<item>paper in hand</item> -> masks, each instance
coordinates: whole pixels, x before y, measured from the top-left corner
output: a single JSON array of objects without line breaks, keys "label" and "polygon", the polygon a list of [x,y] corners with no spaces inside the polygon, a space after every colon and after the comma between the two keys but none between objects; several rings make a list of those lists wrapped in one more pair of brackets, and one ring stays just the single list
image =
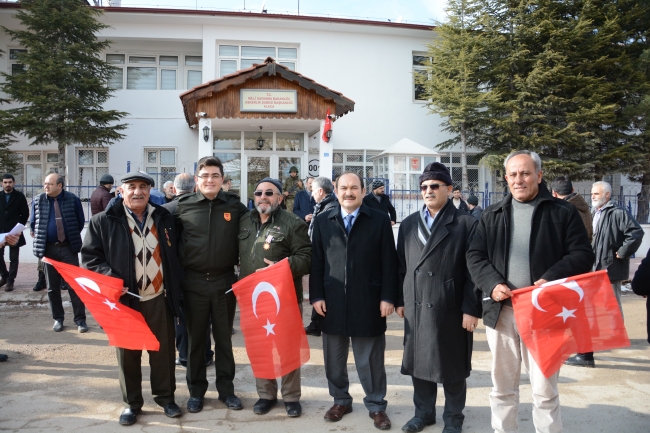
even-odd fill
[{"label": "paper in hand", "polygon": [[7,234],[12,235],[18,235],[22,233],[26,228],[26,226],[20,223],[17,223],[11,231],[7,233],[4,233],[0,234],[0,244],[4,244],[5,242],[5,238]]}]

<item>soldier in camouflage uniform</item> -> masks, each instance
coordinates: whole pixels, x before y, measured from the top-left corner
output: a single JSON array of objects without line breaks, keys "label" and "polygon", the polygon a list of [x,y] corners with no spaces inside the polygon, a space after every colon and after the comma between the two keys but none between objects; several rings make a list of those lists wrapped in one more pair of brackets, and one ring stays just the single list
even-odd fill
[{"label": "soldier in camouflage uniform", "polygon": [[297,192],[304,189],[302,182],[298,176],[298,170],[296,166],[292,166],[290,169],[290,177],[286,179],[283,184],[283,195],[285,196],[284,201],[288,212],[292,212],[295,196]]}]

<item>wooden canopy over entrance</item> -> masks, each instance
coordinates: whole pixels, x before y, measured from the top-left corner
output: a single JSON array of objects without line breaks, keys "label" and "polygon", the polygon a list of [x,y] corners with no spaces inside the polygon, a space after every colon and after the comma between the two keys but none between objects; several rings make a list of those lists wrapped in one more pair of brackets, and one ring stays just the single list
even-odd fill
[{"label": "wooden canopy over entrance", "polygon": [[[264,118],[291,119],[324,119],[329,108],[332,116],[340,117],[354,110],[354,102],[341,94],[277,63],[269,56],[264,62],[195,87],[180,95],[186,120],[189,126],[197,125],[199,121],[197,113],[204,112],[208,118],[236,118],[241,119]],[[295,90],[297,95],[297,113],[245,112],[240,111],[240,89],[256,89]]]}]

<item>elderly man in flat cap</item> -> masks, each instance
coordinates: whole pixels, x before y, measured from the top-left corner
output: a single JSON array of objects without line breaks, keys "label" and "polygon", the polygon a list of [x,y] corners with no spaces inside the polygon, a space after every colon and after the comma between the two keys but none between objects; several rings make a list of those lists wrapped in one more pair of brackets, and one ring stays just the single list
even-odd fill
[{"label": "elderly man in flat cap", "polygon": [[388,197],[385,193],[385,183],[381,180],[374,180],[371,185],[371,189],[372,193],[365,196],[362,203],[370,208],[378,210],[384,213],[388,213],[391,221],[391,225],[396,225],[396,212]]},{"label": "elderly man in flat cap", "polygon": [[[181,412],[174,399],[175,385],[175,346],[174,317],[179,317],[182,299],[180,284],[180,269],[178,265],[174,218],[167,209],[149,202],[150,190],[154,182],[147,174],[136,172],[122,178],[122,195],[111,208],[92,217],[81,248],[82,266],[92,271],[122,279],[125,286],[120,302],[141,313],[150,329],[160,343],[160,351],[149,351],[150,379],[154,401],[163,408],[165,415],[172,418],[181,416]],[[126,426],[134,424],[143,405],[141,361],[142,351],[117,348],[120,385],[126,407],[120,416],[119,423]]]},{"label": "elderly man in flat cap", "polygon": [[436,424],[436,401],[438,384],[443,384],[445,403],[442,418],[444,422],[443,433],[461,433],[464,419],[463,411],[466,400],[466,379],[470,376],[473,334],[481,314],[480,296],[469,276],[466,264],[466,252],[478,221],[466,212],[456,208],[448,196],[452,189],[452,180],[448,168],[440,163],[435,162],[428,165],[418,179],[424,204],[421,209],[404,219],[399,230],[397,245],[400,279],[397,314],[405,319],[404,351],[401,372],[412,377],[414,395],[415,415],[401,430],[408,432],[419,432],[427,425]]}]

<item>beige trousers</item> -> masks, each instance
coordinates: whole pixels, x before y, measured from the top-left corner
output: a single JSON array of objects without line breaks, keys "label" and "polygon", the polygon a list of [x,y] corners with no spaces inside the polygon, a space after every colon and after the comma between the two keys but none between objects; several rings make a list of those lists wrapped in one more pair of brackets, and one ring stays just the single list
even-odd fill
[{"label": "beige trousers", "polygon": [[[284,402],[299,402],[301,395],[301,383],[300,368],[299,368],[291,372],[281,378],[281,394]],[[277,379],[266,379],[256,378],[256,387],[259,397],[263,399],[273,400],[277,399],[278,385]],[[302,317],[303,310],[302,303],[299,303],[298,308]]]},{"label": "beige trousers", "polygon": [[522,361],[529,375],[533,396],[533,420],[536,433],[555,433],[562,432],[562,427],[558,387],[559,371],[547,379],[541,371],[521,339],[515,323],[513,308],[508,306],[503,306],[495,330],[487,326],[486,331],[487,340],[493,357],[492,366],[492,378],[493,386],[490,396],[490,402],[492,414],[492,427],[495,433],[511,433],[518,432],[519,387]]}]

